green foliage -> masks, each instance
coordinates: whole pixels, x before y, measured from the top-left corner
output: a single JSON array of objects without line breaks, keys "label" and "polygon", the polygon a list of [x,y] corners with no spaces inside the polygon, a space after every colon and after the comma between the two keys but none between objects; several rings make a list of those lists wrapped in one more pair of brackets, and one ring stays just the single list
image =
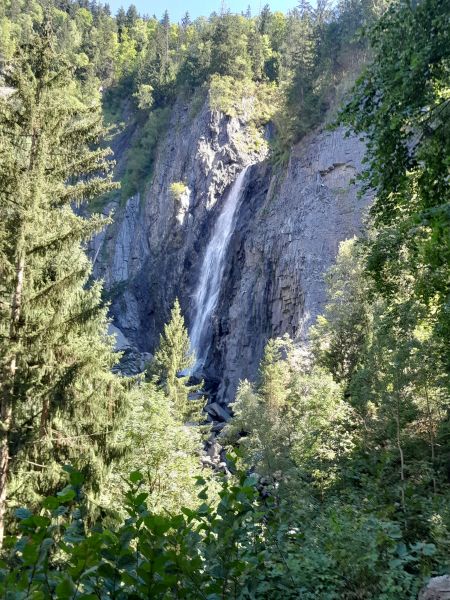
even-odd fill
[{"label": "green foliage", "polygon": [[210,83],[208,100],[210,108],[231,117],[237,117],[246,127],[241,136],[237,136],[237,144],[242,152],[260,152],[267,144],[264,134],[264,126],[271,121],[278,108],[279,102],[278,90],[275,84],[267,82],[255,82],[248,78],[236,80],[229,76],[212,75]]},{"label": "green foliage", "polygon": [[[438,0],[423,0],[416,3],[394,2],[369,34],[373,50],[373,60],[356,84],[352,98],[341,114],[341,120],[359,134],[364,134],[367,144],[367,169],[365,175],[366,185],[377,192],[372,211],[376,230],[374,238],[368,246],[368,268],[378,291],[390,302],[397,302],[399,316],[409,303],[421,301],[426,305],[430,324],[443,341],[442,350],[449,359],[448,343],[450,328],[448,305],[450,274],[450,237],[448,159],[450,152],[449,115],[450,107],[449,42],[448,9],[445,2]],[[407,280],[414,281],[408,294],[404,293]]]},{"label": "green foliage", "polygon": [[157,154],[157,149],[158,141],[165,133],[170,115],[169,108],[158,108],[154,110],[145,118],[133,147],[128,152],[125,173],[122,182],[122,198],[126,199],[139,192],[143,192],[147,183],[151,180],[153,169]]},{"label": "green foliage", "polygon": [[185,195],[188,190],[188,188],[185,183],[181,182],[173,182],[169,187],[172,198],[176,201],[182,200],[181,199],[184,194]]},{"label": "green foliage", "polygon": [[138,87],[137,91],[134,95],[137,100],[138,108],[142,110],[149,109],[152,107],[153,103],[153,93],[152,95],[153,90],[152,86],[148,84],[143,84]]},{"label": "green foliage", "polygon": [[364,260],[362,248],[357,245],[356,237],[352,239],[341,242],[335,266],[331,268],[327,275],[328,293],[329,301],[324,310],[324,314],[319,317],[315,326],[310,329],[310,336],[314,354],[322,366],[329,370],[337,381],[349,380],[355,369],[361,356],[362,349],[370,333],[370,310],[369,306],[370,286],[364,275]]},{"label": "green foliage", "polygon": [[66,59],[55,50],[56,39],[47,23],[30,35],[27,45],[20,46],[3,74],[4,82],[12,92],[0,97],[0,274],[0,391],[2,399],[0,525],[4,524],[5,492],[7,484],[9,507],[24,501],[31,503],[55,489],[61,481],[61,464],[72,462],[85,473],[88,489],[98,492],[109,461],[119,450],[111,443],[110,434],[118,423],[124,394],[122,382],[109,371],[117,359],[106,333],[107,323],[106,310],[100,303],[101,285],[88,285],[92,266],[83,252],[83,244],[109,221],[97,214],[85,219],[72,210],[72,206],[89,203],[95,197],[117,187],[111,180],[110,150],[97,147],[104,135],[99,103],[82,98]]},{"label": "green foliage", "polygon": [[240,472],[230,481],[224,480],[218,505],[211,505],[203,488],[198,495],[204,502],[196,509],[184,508],[178,515],[157,515],[147,505],[147,494],[142,491],[143,474],[135,470],[129,477],[129,489],[123,498],[128,517],[116,528],[95,527],[89,531],[83,521],[83,497],[77,472],[71,474],[71,482],[58,496],[46,498],[39,515],[22,509],[18,512],[20,535],[8,540],[8,561],[0,565],[0,594],[7,599],[33,595],[42,598],[67,598],[75,594],[81,597],[124,598],[165,598],[176,596],[188,599],[207,598],[299,598],[320,599],[382,598],[388,600],[414,597],[427,573],[435,562],[436,548],[432,543],[406,543],[398,526],[389,520],[361,515],[356,505],[341,506],[331,505],[321,510],[307,502],[297,507],[258,498],[257,479]]},{"label": "green foliage", "polygon": [[213,75],[211,79],[209,90],[209,103],[212,110],[217,110],[231,117],[238,117],[246,122],[253,122],[256,126],[260,126],[269,122],[277,108],[277,91],[274,85],[267,83],[260,83],[252,82],[251,79],[236,80],[228,76]]},{"label": "green foliage", "polygon": [[374,58],[355,86],[353,98],[341,112],[341,121],[358,133],[363,133],[367,142],[367,167],[364,177],[367,187],[377,190],[372,211],[374,231],[364,246],[364,264],[372,291],[369,316],[371,324],[367,338],[360,347],[359,366],[348,381],[349,394],[366,425],[366,443],[370,448],[385,447],[385,480],[390,480],[403,510],[410,515],[414,527],[421,529],[421,518],[412,508],[415,494],[447,494],[448,443],[441,437],[446,428],[449,405],[448,299],[450,276],[448,269],[449,237],[448,203],[449,199],[448,164],[449,132],[447,120],[449,76],[448,12],[441,1],[426,0],[413,5],[405,2],[394,3],[370,32]]},{"label": "green foliage", "polygon": [[[384,15],[384,2],[344,0],[332,9],[322,1],[313,9],[304,1],[286,16],[265,7],[257,17],[222,14],[177,24],[139,16],[134,6],[113,18],[97,3],[20,0],[0,5],[0,51],[2,86],[0,101],[0,333],[2,420],[0,440],[0,517],[4,516],[6,483],[18,522],[7,521],[9,533],[0,565],[0,596],[7,598],[275,598],[396,600],[414,598],[426,577],[448,571],[450,550],[448,319],[449,250],[448,187],[449,33],[447,8],[442,0],[394,1]],[[108,151],[95,148],[104,135],[99,112],[100,95],[111,121],[125,120],[136,132],[124,175],[124,198],[143,190],[151,176],[159,140],[167,129],[172,102],[180,95],[197,110],[209,89],[209,107],[244,122],[252,151],[262,142],[262,127],[272,120],[279,131],[273,145],[275,160],[283,160],[296,140],[317,125],[367,58],[371,59],[340,119],[368,141],[366,184],[377,191],[368,240],[343,242],[328,277],[328,302],[311,333],[311,351],[299,350],[288,337],[267,342],[257,383],[242,382],[233,406],[234,417],[223,429],[220,442],[237,449],[238,458],[227,457],[227,476],[201,473],[201,429],[190,421],[200,421],[198,387],[189,385],[189,372],[194,362],[180,305],[176,301],[149,370],[151,381],[124,382],[109,372],[116,358],[105,332],[106,313],[100,304],[100,286],[89,285],[90,267],[81,246],[108,221],[96,216],[84,220],[71,205],[87,203],[113,188]],[[54,497],[41,498],[59,488],[64,463],[73,463],[82,473],[66,467],[70,483]],[[366,40],[355,33],[380,18]],[[171,186],[174,200],[187,190],[182,181]]]},{"label": "green foliage", "polygon": [[314,485],[321,487],[325,480],[333,479],[333,464],[338,456],[342,458],[351,451],[354,445],[350,431],[345,428],[352,422],[352,410],[343,400],[342,386],[334,382],[330,374],[318,367],[312,365],[310,360],[297,352],[288,338],[268,341],[262,363],[260,381],[256,388],[247,382],[241,383],[233,409],[234,417],[220,435],[225,443],[238,443],[243,450],[243,462],[248,468],[253,467],[256,472],[282,484],[277,483],[283,496],[292,485],[297,486],[303,473],[307,473]]},{"label": "green foliage", "polygon": [[244,79],[252,75],[251,68],[251,61],[248,51],[248,24],[247,20],[240,16],[224,13],[220,17],[216,17],[213,22],[212,38],[211,65],[211,72],[224,76],[229,76],[235,79]]},{"label": "green foliage", "polygon": [[385,467],[383,478],[389,480],[405,511],[408,503],[407,496],[414,492],[426,493],[428,485],[436,493],[439,487],[444,494],[447,488],[443,474],[448,457],[446,444],[439,434],[449,405],[447,391],[448,379],[442,354],[442,342],[433,327],[433,315],[429,315],[427,307],[420,299],[414,299],[412,291],[415,282],[406,278],[398,294],[396,304],[391,305],[375,290],[364,269],[364,247],[353,240],[341,244],[337,263],[328,276],[330,295],[324,316],[320,317],[312,331],[313,345],[316,360],[330,370],[334,378],[345,386],[347,399],[355,410],[362,430],[359,444],[363,452],[369,451],[376,454],[383,448],[382,457]]},{"label": "green foliage", "polygon": [[149,381],[133,387],[128,397],[129,409],[117,437],[116,443],[129,449],[125,455],[113,465],[109,478],[104,487],[102,500],[109,510],[113,510],[116,514],[123,515],[123,496],[127,490],[126,481],[127,473],[140,471],[142,475],[140,482],[140,492],[148,494],[147,503],[153,512],[160,514],[168,511],[172,513],[180,511],[182,507],[193,508],[199,504],[194,478],[201,476],[201,464],[199,458],[202,451],[202,446],[199,428],[187,426],[181,420],[179,412],[172,402],[172,398]]},{"label": "green foliage", "polygon": [[189,395],[199,390],[201,386],[188,384],[191,369],[195,363],[195,357],[191,350],[189,337],[178,299],[176,299],[172,309],[169,322],[164,326],[164,330],[160,337],[160,342],[149,368],[149,374],[161,385],[173,406],[174,413],[182,422],[198,412],[199,402],[190,400]]},{"label": "green foliage", "polygon": [[60,50],[71,64],[76,66],[77,83],[84,93],[102,100],[108,121],[137,123],[138,135],[134,136],[127,158],[127,171],[124,176],[123,196],[127,197],[142,190],[150,177],[157,141],[168,124],[160,110],[170,109],[176,97],[198,95],[198,90],[211,88],[212,106],[230,115],[242,116],[251,127],[252,151],[258,151],[263,141],[259,128],[271,120],[276,124],[276,139],[272,141],[274,159],[280,163],[286,159],[291,145],[323,119],[325,113],[334,103],[341,82],[357,73],[367,54],[367,44],[354,36],[357,30],[377,17],[384,0],[374,2],[343,0],[332,10],[324,3],[314,10],[306,4],[285,14],[268,10],[253,18],[229,13],[173,24],[167,14],[160,22],[155,18],[142,17],[134,10],[129,16],[123,11],[113,18],[105,7],[95,4],[88,9],[85,3],[71,0],[67,2],[18,0],[20,11],[8,6],[0,17],[1,37],[0,55],[10,56],[19,41],[26,39],[33,24],[42,23],[44,9],[51,18]]}]

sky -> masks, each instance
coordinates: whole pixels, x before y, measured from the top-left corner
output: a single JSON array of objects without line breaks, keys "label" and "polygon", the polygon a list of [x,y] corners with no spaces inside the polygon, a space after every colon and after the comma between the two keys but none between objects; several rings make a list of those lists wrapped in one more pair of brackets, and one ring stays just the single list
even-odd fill
[{"label": "sky", "polygon": [[[222,0],[190,0],[187,2],[182,2],[178,0],[102,0],[102,3],[107,2],[110,6],[113,13],[115,14],[120,6],[123,6],[126,10],[130,4],[135,4],[138,10],[141,14],[156,15],[159,19],[167,7],[170,17],[172,21],[179,21],[187,10],[192,18],[200,16],[208,16],[212,11],[220,12],[222,4]],[[261,7],[268,3],[273,11],[277,10],[284,12],[292,8],[297,4],[297,0],[224,0],[225,7],[233,12],[237,12],[246,11],[248,5],[250,5],[252,12],[252,16],[258,14]]]}]

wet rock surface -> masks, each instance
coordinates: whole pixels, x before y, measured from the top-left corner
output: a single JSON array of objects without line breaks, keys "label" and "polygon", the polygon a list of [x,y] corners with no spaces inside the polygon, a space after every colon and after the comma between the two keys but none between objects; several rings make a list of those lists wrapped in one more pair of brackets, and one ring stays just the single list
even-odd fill
[{"label": "wet rock surface", "polygon": [[340,242],[361,232],[363,215],[369,203],[370,198],[358,199],[358,187],[352,182],[360,170],[364,147],[357,138],[346,138],[342,130],[312,134],[294,149],[286,169],[275,173],[266,162],[252,167],[233,238],[230,245],[227,268],[213,326],[212,342],[204,374],[223,374],[217,391],[219,399],[232,402],[239,380],[243,378],[254,379],[265,343],[270,338],[288,333],[299,342],[304,341],[309,327],[322,310],[326,300],[324,274],[334,262]]},{"label": "wet rock surface", "polygon": [[[190,115],[190,106],[179,101],[174,108],[166,137],[160,145],[152,182],[146,193],[132,197],[124,203],[112,202],[105,208],[105,212],[114,211],[114,224],[109,227],[91,243],[90,253],[94,260],[94,276],[103,279],[111,305],[111,314],[115,324],[139,351],[153,351],[175,298],[179,297],[184,315],[191,319],[191,298],[197,279],[202,257],[214,223],[220,211],[221,203],[240,170],[246,165],[264,159],[264,148],[260,153],[249,152],[251,132],[236,118],[230,118],[209,110],[205,105],[196,116]],[[187,188],[180,198],[173,198],[170,185],[182,182]]]}]

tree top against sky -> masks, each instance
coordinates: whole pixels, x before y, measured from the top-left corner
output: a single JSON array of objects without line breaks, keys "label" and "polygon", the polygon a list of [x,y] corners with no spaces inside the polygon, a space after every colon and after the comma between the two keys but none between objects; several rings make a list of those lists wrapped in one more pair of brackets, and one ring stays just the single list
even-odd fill
[{"label": "tree top against sky", "polygon": [[[223,9],[238,13],[242,12],[246,12],[249,5],[253,16],[257,15],[266,3],[264,0],[206,0],[192,0],[188,3],[180,2],[180,0],[168,0],[163,4],[154,0],[109,0],[108,2],[114,15],[122,5],[126,10],[133,3],[141,14],[155,15],[161,17],[166,8],[172,21],[179,21],[187,10],[193,19],[199,16],[208,16],[213,12],[219,12]],[[296,0],[272,0],[269,4],[272,11],[280,11],[284,12],[296,6]]]}]

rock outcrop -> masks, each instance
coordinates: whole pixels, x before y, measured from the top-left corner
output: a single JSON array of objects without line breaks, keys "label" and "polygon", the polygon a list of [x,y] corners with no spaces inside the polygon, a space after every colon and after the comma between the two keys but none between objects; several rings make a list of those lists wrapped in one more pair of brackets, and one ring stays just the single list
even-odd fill
[{"label": "rock outcrop", "polygon": [[[174,108],[166,138],[161,142],[151,185],[145,195],[137,195],[123,204],[110,204],[106,210],[116,209],[114,224],[95,240],[91,249],[95,275],[103,278],[110,298],[114,324],[137,352],[152,352],[176,296],[189,323],[192,319],[192,298],[206,246],[225,197],[238,172],[246,165],[253,164],[248,173],[234,231],[229,244],[221,289],[211,328],[211,344],[203,370],[214,399],[222,405],[232,401],[240,378],[254,378],[267,339],[287,333],[298,340],[304,340],[309,326],[323,307],[325,300],[324,273],[334,261],[340,241],[353,236],[361,230],[362,216],[369,199],[357,200],[358,188],[352,181],[360,170],[364,146],[358,139],[345,137],[341,130],[311,134],[293,149],[287,166],[274,168],[265,157],[265,148],[255,153],[251,128],[237,118],[230,118],[204,108],[192,118],[188,104],[178,102]],[[171,191],[175,182],[181,191],[176,198]]]},{"label": "rock outcrop", "polygon": [[[112,202],[105,208],[106,214],[114,210],[114,224],[92,242],[90,252],[94,259],[94,276],[103,279],[111,304],[111,313],[115,324],[140,351],[152,351],[175,298],[179,297],[184,314],[190,316],[190,297],[195,286],[202,255],[213,224],[220,210],[220,203],[238,173],[246,165],[264,159],[264,147],[259,153],[247,149],[252,147],[251,132],[236,118],[228,118],[216,112],[210,112],[206,106],[194,117],[190,116],[190,106],[179,101],[173,110],[166,137],[160,145],[151,185],[145,195],[136,195],[122,204],[118,201]],[[185,189],[179,196],[173,196],[172,185],[179,183]]]},{"label": "rock outcrop", "polygon": [[445,576],[436,577],[432,578],[419,595],[419,600],[450,600],[450,575],[443,575]]}]

